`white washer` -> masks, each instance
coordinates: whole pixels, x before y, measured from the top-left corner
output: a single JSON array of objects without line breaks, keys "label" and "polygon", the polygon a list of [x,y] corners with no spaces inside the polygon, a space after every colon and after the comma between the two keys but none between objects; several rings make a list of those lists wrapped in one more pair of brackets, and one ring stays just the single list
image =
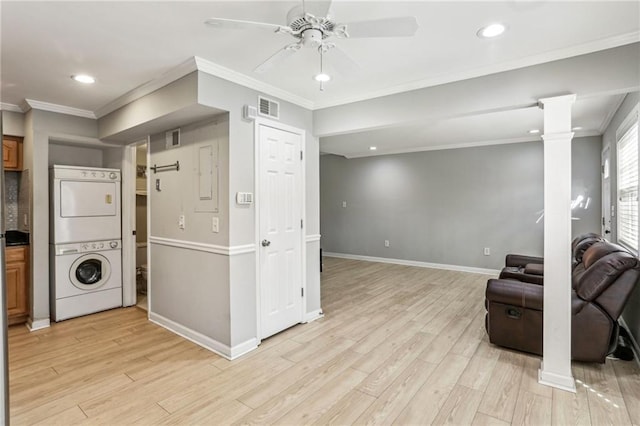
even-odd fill
[{"label": "white washer", "polygon": [[50,170],[51,194],[51,205],[50,244],[56,244],[121,239],[121,203],[120,199],[121,183],[121,177],[120,170],[116,169],[93,168],[55,165]]},{"label": "white washer", "polygon": [[51,313],[54,321],[59,321],[122,306],[121,249],[121,240],[106,240],[89,242],[52,245],[51,250]]}]

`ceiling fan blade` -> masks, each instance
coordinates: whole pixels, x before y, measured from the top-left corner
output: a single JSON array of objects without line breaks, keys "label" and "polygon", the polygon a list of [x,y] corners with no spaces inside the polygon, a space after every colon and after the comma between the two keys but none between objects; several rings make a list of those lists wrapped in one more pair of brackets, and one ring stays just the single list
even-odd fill
[{"label": "ceiling fan blade", "polygon": [[304,11],[305,13],[309,13],[317,17],[326,17],[330,15],[330,11],[332,3],[332,0],[322,0],[320,1],[303,1]]},{"label": "ceiling fan blade", "polygon": [[355,73],[359,71],[360,67],[354,59],[343,50],[337,46],[335,46],[327,51],[324,55],[325,64],[326,63],[332,67],[338,72],[343,75],[350,75]]},{"label": "ceiling fan blade", "polygon": [[260,74],[265,73],[272,69],[272,68],[291,56],[299,50],[300,50],[300,44],[296,43],[286,46],[278,51],[255,68],[253,71]]},{"label": "ceiling fan blade", "polygon": [[242,29],[259,28],[269,30],[276,32],[282,31],[287,32],[291,31],[290,27],[275,24],[231,19],[217,18],[209,18],[204,23],[214,28],[225,29]]},{"label": "ceiling fan blade", "polygon": [[349,38],[384,37],[408,37],[413,36],[419,27],[416,18],[407,16],[407,17],[386,18],[376,20],[362,21],[343,24],[346,28],[347,33]]}]

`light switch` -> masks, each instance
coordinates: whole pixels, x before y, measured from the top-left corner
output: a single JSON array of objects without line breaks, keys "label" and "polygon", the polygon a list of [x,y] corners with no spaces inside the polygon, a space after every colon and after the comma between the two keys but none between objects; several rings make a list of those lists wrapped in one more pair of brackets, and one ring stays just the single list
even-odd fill
[{"label": "light switch", "polygon": [[180,214],[178,224],[180,229],[184,230],[185,228],[185,216]]},{"label": "light switch", "polygon": [[342,202],[342,207],[345,208],[347,207],[347,202],[345,201]]},{"label": "light switch", "polygon": [[219,232],[219,218],[217,217],[212,217],[212,226],[211,230],[212,232],[217,233]]}]

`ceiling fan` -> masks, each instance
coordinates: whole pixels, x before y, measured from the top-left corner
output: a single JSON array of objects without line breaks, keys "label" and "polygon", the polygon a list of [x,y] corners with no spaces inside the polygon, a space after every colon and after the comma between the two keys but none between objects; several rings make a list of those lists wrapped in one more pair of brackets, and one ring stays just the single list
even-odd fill
[{"label": "ceiling fan", "polygon": [[[334,39],[380,37],[409,37],[414,35],[418,28],[418,24],[416,18],[412,16],[387,18],[346,23],[337,23],[330,10],[332,1],[321,1],[307,3],[303,0],[301,5],[296,6],[289,11],[286,19],[287,25],[220,18],[209,18],[204,22],[213,28],[226,29],[238,29],[259,28],[276,33],[290,35],[296,40],[280,49],[253,70],[257,73],[265,73],[297,52],[302,48],[314,48],[318,50],[320,57],[320,73],[315,76],[316,80],[320,82],[320,87],[323,91],[323,83],[330,80],[330,76],[323,72],[323,55],[328,52],[333,52],[330,56],[335,69],[344,74],[358,70],[358,64],[335,44]],[[309,13],[308,8],[313,10],[315,14]]]}]

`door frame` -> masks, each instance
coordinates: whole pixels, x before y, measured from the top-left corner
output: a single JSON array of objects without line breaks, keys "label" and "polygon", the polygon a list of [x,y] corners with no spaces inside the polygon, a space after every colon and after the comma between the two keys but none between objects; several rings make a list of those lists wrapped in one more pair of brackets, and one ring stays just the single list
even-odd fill
[{"label": "door frame", "polygon": [[254,195],[255,227],[254,238],[255,242],[256,306],[256,334],[257,344],[260,344],[262,337],[261,297],[260,238],[260,198],[258,193],[260,188],[260,172],[261,168],[260,141],[260,126],[264,126],[296,134],[301,137],[300,148],[302,154],[302,158],[300,167],[301,189],[301,217],[304,222],[300,232],[301,254],[301,285],[303,293],[301,300],[300,318],[299,323],[304,322],[306,308],[307,288],[306,283],[307,279],[306,256],[306,165],[306,131],[302,129],[294,127],[272,120],[264,118],[256,118],[254,121]]},{"label": "door frame", "polygon": [[[612,207],[611,186],[611,153],[610,146],[606,145],[601,152],[601,196],[602,200],[601,213],[601,234],[604,239],[608,241],[612,240]],[[608,176],[605,180],[605,159],[608,159]],[[605,184],[608,184],[608,200],[605,196]],[[609,224],[605,223],[607,215],[609,219]],[[608,226],[609,234],[605,233]],[[615,198],[617,201],[617,196]]]},{"label": "door frame", "polygon": [[[136,184],[137,168],[136,155],[138,146],[146,143],[149,148],[149,141],[149,137],[142,139],[125,146],[122,161],[122,185],[121,189],[122,205],[122,278],[123,306],[135,306],[137,302],[136,275],[136,260],[137,248],[136,239],[132,232],[136,230]],[[150,215],[149,202],[149,197],[147,196],[147,229],[149,226],[149,219]],[[149,270],[149,252],[150,248],[147,244],[147,264]],[[149,163],[149,149],[147,147],[147,166]],[[149,179],[147,179],[147,194],[149,193]],[[147,307],[147,316],[151,310]]]}]

